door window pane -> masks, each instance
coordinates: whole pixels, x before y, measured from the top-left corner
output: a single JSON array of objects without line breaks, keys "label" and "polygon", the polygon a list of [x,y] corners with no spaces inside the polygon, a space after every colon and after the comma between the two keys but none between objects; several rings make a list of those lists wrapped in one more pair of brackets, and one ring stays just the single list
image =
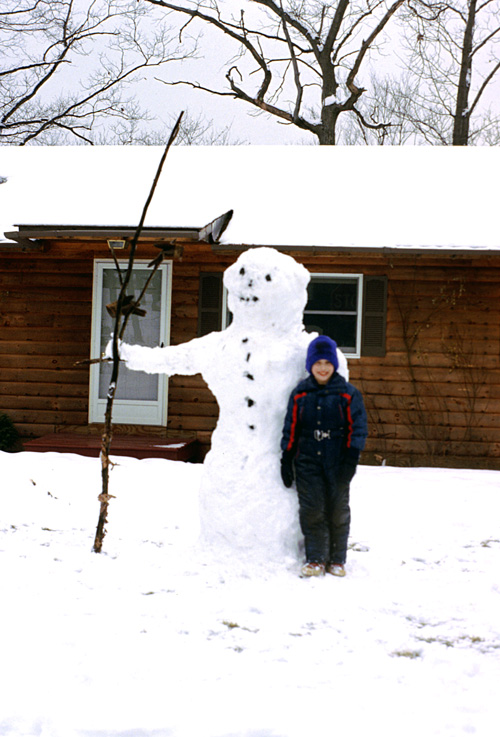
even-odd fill
[{"label": "door window pane", "polygon": [[[161,273],[156,271],[139,306],[148,313],[144,316],[132,315],[129,319],[123,339],[126,343],[155,347],[160,344],[161,288]],[[121,399],[143,401],[157,401],[159,378],[157,374],[152,375],[130,370],[122,362],[120,366],[119,377],[115,399]],[[114,319],[109,314],[105,306],[114,302],[118,299],[120,288],[119,278],[115,268],[111,267],[103,270],[101,328],[101,351],[103,352],[114,328]],[[142,269],[132,272],[128,293],[138,299],[150,274],[149,270]],[[102,363],[99,378],[99,400],[107,397],[112,368],[110,364]]]}]

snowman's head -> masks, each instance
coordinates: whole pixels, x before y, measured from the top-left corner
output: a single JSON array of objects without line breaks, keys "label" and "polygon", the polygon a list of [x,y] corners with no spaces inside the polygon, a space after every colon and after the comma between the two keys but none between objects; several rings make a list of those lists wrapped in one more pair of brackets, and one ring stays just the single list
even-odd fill
[{"label": "snowman's head", "polygon": [[305,267],[298,263],[290,256],[283,254],[272,248],[263,247],[248,250],[241,254],[235,263],[227,269],[224,275],[224,284],[228,291],[228,306],[233,315],[234,323],[243,326],[252,326],[267,329],[282,329],[287,330],[303,323],[303,311],[307,301],[307,288],[310,278],[309,273]]}]

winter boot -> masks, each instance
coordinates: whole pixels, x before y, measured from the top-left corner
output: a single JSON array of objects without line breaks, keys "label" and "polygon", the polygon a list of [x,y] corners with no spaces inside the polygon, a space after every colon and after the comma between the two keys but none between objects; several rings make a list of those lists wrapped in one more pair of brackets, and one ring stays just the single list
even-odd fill
[{"label": "winter boot", "polygon": [[344,565],[340,564],[329,564],[326,571],[332,575],[339,577],[343,577],[347,574],[346,573]]},{"label": "winter boot", "polygon": [[320,563],[308,562],[302,567],[301,572],[301,577],[307,577],[320,576],[325,574],[325,565]]}]

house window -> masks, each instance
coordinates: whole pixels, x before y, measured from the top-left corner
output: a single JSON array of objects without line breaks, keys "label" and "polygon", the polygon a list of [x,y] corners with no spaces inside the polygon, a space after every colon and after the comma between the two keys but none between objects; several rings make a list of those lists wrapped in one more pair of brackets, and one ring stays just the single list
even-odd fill
[{"label": "house window", "polygon": [[[167,378],[163,375],[132,371],[121,364],[113,408],[113,422],[123,424],[166,425],[167,411],[166,405],[167,391]],[[164,263],[157,270],[142,299],[140,307],[146,311],[146,316],[131,315],[123,339],[128,343],[150,346],[169,345],[171,273],[170,263]],[[114,326],[114,320],[108,313],[105,306],[116,301],[120,290],[119,279],[114,262],[110,260],[96,260],[94,266],[93,312],[92,321],[91,356],[102,356]],[[89,408],[89,422],[103,422],[112,365],[106,363],[91,365]],[[151,272],[146,261],[137,261],[134,265],[128,293],[138,298]]]},{"label": "house window", "polygon": [[[312,273],[308,291],[309,297],[304,314],[304,323],[308,331],[328,335],[335,340],[348,357],[374,356],[383,357],[386,352],[386,331],[388,279],[386,275],[338,274],[322,274]],[[229,325],[232,317],[227,307],[227,296],[223,283],[221,272],[200,273],[199,318],[199,336],[211,331],[223,329]]]},{"label": "house window", "polygon": [[332,274],[312,274],[308,289],[308,300],[304,313],[304,324],[307,331],[325,334],[334,339],[338,345],[348,357],[358,358],[361,354],[362,303],[363,285],[363,276],[359,274],[342,275]]}]

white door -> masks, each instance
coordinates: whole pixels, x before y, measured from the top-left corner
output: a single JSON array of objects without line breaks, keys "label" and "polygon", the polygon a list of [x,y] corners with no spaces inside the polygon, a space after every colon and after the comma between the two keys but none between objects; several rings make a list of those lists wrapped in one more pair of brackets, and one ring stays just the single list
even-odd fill
[{"label": "white door", "polygon": [[[114,423],[165,426],[167,419],[167,379],[165,375],[150,374],[128,370],[124,364],[120,364],[119,377],[113,407],[112,419]],[[164,263],[157,270],[139,306],[147,312],[146,316],[131,315],[123,338],[126,343],[154,346],[169,344],[171,282],[171,263]],[[114,262],[110,260],[95,260],[94,266],[93,303],[91,349],[91,357],[101,356],[110,338],[114,325],[114,320],[107,312],[106,305],[117,301],[120,287],[119,279]],[[112,366],[108,363],[92,364],[90,374],[89,421],[103,423]],[[147,261],[136,261],[127,294],[138,298],[151,272],[147,267]],[[126,262],[122,262],[122,270],[126,269]]]}]

